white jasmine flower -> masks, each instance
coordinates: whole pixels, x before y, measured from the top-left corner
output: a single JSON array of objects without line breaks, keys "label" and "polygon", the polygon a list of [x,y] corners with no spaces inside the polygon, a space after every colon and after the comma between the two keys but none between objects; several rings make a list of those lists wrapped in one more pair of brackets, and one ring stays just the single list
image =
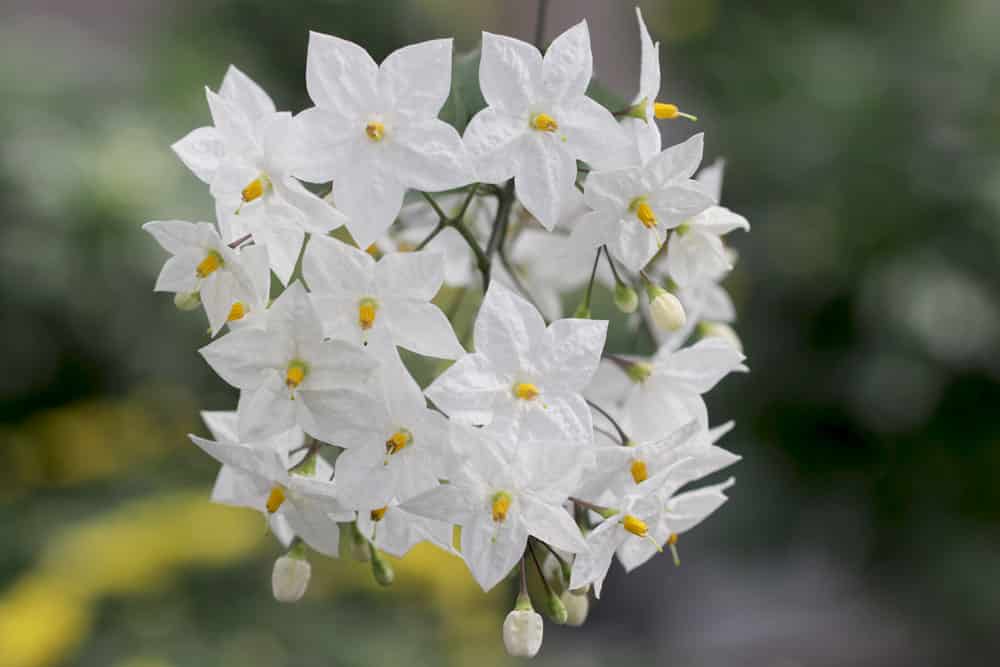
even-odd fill
[{"label": "white jasmine flower", "polygon": [[516,443],[518,432],[523,430],[538,437],[564,438],[583,444],[592,442],[592,418],[581,394],[598,366],[607,331],[607,321],[571,319],[557,320],[547,327],[536,309],[500,283],[492,282],[483,300],[474,328],[476,353],[464,356],[436,379],[426,391],[427,396],[451,418],[482,425],[498,421],[512,430],[511,437]]},{"label": "white jasmine flower", "polygon": [[231,248],[220,237],[214,225],[171,220],[149,222],[143,226],[172,257],[168,259],[160,273],[154,289],[179,294],[198,294],[208,317],[212,335],[216,334],[228,320],[233,319],[234,311],[243,317],[242,304],[259,302],[270,279],[267,250],[263,247],[251,246],[238,251]]},{"label": "white jasmine flower", "polygon": [[268,247],[271,265],[282,283],[287,283],[295,265],[306,232],[323,234],[345,223],[345,217],[327,202],[310,192],[290,175],[298,157],[291,135],[293,121],[290,113],[276,111],[273,101],[257,84],[235,67],[230,66],[218,95],[206,88],[206,95],[215,126],[198,128],[173,145],[173,149],[195,175],[211,186],[211,191],[218,203],[220,219],[227,243],[251,232],[256,243]]},{"label": "white jasmine flower", "polygon": [[444,260],[441,254],[428,251],[388,253],[377,262],[370,254],[329,237],[316,237],[308,244],[303,264],[303,274],[312,291],[311,298],[321,316],[325,334],[358,345],[372,343],[376,349],[396,344],[423,355],[455,359],[465,354],[445,314],[431,300],[442,286]]},{"label": "white jasmine flower", "polygon": [[577,158],[593,164],[604,164],[611,153],[618,151],[626,144],[625,134],[609,112],[584,94],[592,76],[592,57],[587,23],[583,21],[565,32],[554,40],[543,57],[535,47],[517,39],[484,32],[480,70],[480,87],[488,106],[473,117],[465,131],[464,141],[475,161],[479,181],[500,183],[514,177],[518,200],[548,230],[555,225],[574,186]]},{"label": "white jasmine flower", "polygon": [[239,408],[239,433],[244,440],[256,440],[298,426],[319,439],[336,444],[341,424],[353,414],[365,412],[372,400],[361,392],[378,363],[370,356],[345,341],[324,340],[318,318],[301,283],[296,282],[289,286],[270,308],[267,330],[247,328],[232,332],[199,350],[207,362],[225,381],[241,390]]},{"label": "white jasmine flower", "polygon": [[639,165],[608,171],[593,171],[587,178],[583,200],[592,211],[580,219],[573,231],[579,243],[595,248],[605,243],[612,256],[630,271],[638,272],[654,257],[665,241],[667,232],[707,209],[715,203],[708,192],[692,178],[702,158],[703,134],[697,134],[684,142],[653,155]]},{"label": "white jasmine flower", "polygon": [[379,67],[362,47],[340,38],[313,32],[310,36],[306,70],[307,90],[316,106],[296,116],[304,165],[297,173],[307,180],[318,182],[333,181],[333,200],[348,217],[347,227],[360,248],[367,247],[389,227],[401,209],[406,188],[438,192],[471,183],[466,151],[455,129],[436,118],[450,92],[452,39],[441,39],[411,45],[391,53]]},{"label": "white jasmine flower", "polygon": [[[586,545],[570,515],[562,507],[572,489],[577,486],[584,467],[592,462],[575,444],[557,441],[530,442],[519,448],[499,443],[494,435],[484,430],[452,422],[452,445],[465,456],[465,464],[444,484],[404,503],[402,507],[416,514],[462,526],[461,552],[474,577],[484,590],[489,590],[505,577],[523,554],[530,535],[571,553],[579,553]],[[513,452],[509,456],[500,452]]]}]

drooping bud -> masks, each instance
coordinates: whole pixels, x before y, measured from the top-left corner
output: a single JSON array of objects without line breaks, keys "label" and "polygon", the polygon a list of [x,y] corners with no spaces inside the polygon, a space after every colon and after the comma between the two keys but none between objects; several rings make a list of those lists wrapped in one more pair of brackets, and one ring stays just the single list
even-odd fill
[{"label": "drooping bud", "polygon": [[626,314],[634,313],[638,305],[638,296],[635,290],[623,283],[616,285],[614,296],[614,301],[617,308],[622,312]]},{"label": "drooping bud", "polygon": [[366,124],[365,131],[366,134],[369,139],[376,142],[381,141],[384,137],[385,131],[385,127],[383,123],[378,121],[371,121]]},{"label": "drooping bud", "polygon": [[566,607],[561,598],[553,590],[549,589],[547,591],[545,607],[546,615],[556,623],[561,625],[566,623],[568,616],[568,612]]},{"label": "drooping bud", "polygon": [[301,541],[297,541],[286,554],[276,559],[272,573],[272,591],[276,600],[283,603],[293,603],[299,601],[307,590],[311,575],[311,564],[306,560],[305,547]]},{"label": "drooping bud", "polygon": [[339,534],[338,552],[340,557],[346,559],[350,558],[359,562],[366,562],[370,560],[370,551],[368,542],[361,533],[357,526],[356,522],[338,524]]},{"label": "drooping bud", "polygon": [[201,303],[200,293],[197,290],[192,292],[179,292],[175,294],[174,299],[175,306],[178,310],[185,311],[189,311],[194,310],[200,307]]},{"label": "drooping bud", "polygon": [[626,531],[639,537],[646,537],[648,533],[648,528],[646,523],[634,515],[628,514],[622,519],[622,525]]},{"label": "drooping bud", "polygon": [[372,544],[371,549],[371,559],[373,576],[378,584],[385,587],[391,586],[394,581],[394,571],[390,564]]},{"label": "drooping bud", "polygon": [[546,113],[538,113],[533,116],[530,123],[533,129],[546,132],[553,132],[557,130],[559,126],[555,119]]},{"label": "drooping bud", "polygon": [[577,627],[582,626],[587,617],[589,610],[589,596],[585,590],[582,594],[568,590],[563,592],[561,599],[567,611],[566,625]]},{"label": "drooping bud", "polygon": [[648,479],[648,468],[646,462],[640,459],[632,460],[630,467],[630,472],[633,479],[636,484],[639,484]]},{"label": "drooping bud", "polygon": [[491,515],[494,522],[501,523],[505,521],[512,501],[511,495],[505,491],[499,491],[492,496],[491,507]]},{"label": "drooping bud", "polygon": [[213,250],[208,252],[197,266],[195,272],[197,277],[204,279],[213,273],[224,265],[223,260],[219,252]]},{"label": "drooping bud", "polygon": [[682,328],[686,322],[686,313],[679,299],[673,294],[649,281],[646,286],[649,300],[651,313],[655,324],[662,330],[669,331],[676,331]]},{"label": "drooping bud", "polygon": [[514,386],[514,394],[516,398],[523,400],[533,400],[539,396],[540,392],[537,386],[531,383],[519,383]]},{"label": "drooping bud", "polygon": [[678,118],[685,118],[692,121],[697,121],[697,117],[693,115],[681,112],[675,104],[656,102],[654,105],[654,114],[657,119],[666,119],[670,120]]},{"label": "drooping bud", "polygon": [[718,338],[729,342],[738,350],[742,351],[743,347],[742,342],[738,335],[732,327],[726,323],[704,321],[699,324],[698,330],[703,338]]},{"label": "drooping bud", "polygon": [[508,654],[513,657],[534,657],[538,652],[542,643],[544,626],[542,617],[534,611],[529,598],[527,594],[523,593],[518,596],[515,608],[509,612],[503,624],[502,635],[505,648]]}]

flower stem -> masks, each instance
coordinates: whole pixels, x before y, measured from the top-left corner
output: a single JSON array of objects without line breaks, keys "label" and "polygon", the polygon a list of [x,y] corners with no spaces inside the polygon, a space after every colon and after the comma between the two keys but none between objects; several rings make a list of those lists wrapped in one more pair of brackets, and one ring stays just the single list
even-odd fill
[{"label": "flower stem", "polygon": [[588,399],[585,399],[588,405],[607,419],[615,429],[621,441],[621,445],[625,445],[630,442],[630,440],[618,423],[607,411]]}]

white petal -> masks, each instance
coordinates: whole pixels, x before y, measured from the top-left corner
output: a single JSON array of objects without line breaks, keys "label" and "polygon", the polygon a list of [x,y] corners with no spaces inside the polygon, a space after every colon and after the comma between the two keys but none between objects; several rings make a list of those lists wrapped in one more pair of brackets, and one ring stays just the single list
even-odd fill
[{"label": "white petal", "polygon": [[244,445],[215,442],[189,434],[190,440],[211,456],[224,465],[229,466],[254,476],[263,481],[279,481],[285,477],[285,471],[281,460],[276,452],[251,448]]},{"label": "white petal", "polygon": [[142,228],[153,236],[160,245],[171,254],[177,255],[206,248],[206,239],[219,238],[213,227],[210,223],[196,223],[174,220],[167,221],[154,221],[145,223]]},{"label": "white petal", "polygon": [[240,439],[244,441],[257,441],[283,432],[297,424],[296,412],[297,408],[296,402],[292,400],[281,379],[275,375],[267,382],[255,389],[242,392],[238,403]]},{"label": "white petal", "polygon": [[362,140],[366,140],[359,122],[359,127],[353,127],[351,120],[336,113],[327,108],[313,107],[302,112],[294,117],[293,132],[290,149],[297,155],[292,172],[295,176],[310,182],[323,183],[350,169]]},{"label": "white petal", "polygon": [[482,513],[485,519],[475,520],[463,526],[461,543],[463,556],[476,580],[484,591],[489,591],[508,575],[523,554],[527,541],[528,533],[524,524],[509,515],[507,520],[501,523],[493,522],[489,517],[484,505]]},{"label": "white petal", "polygon": [[388,324],[394,344],[422,355],[448,359],[457,359],[466,353],[458,339],[447,316],[435,304],[412,300],[387,300]]},{"label": "white petal", "polygon": [[194,130],[173,144],[171,148],[188,168],[201,180],[206,183],[211,182],[218,167],[225,154],[225,145],[216,127],[202,127]]},{"label": "white petal", "polygon": [[347,389],[338,389],[327,391],[304,391],[297,394],[298,400],[302,400],[312,417],[317,432],[313,434],[324,441],[345,448],[379,446],[384,442],[382,430],[387,420],[384,410],[380,404],[365,394]]},{"label": "white petal", "polygon": [[618,521],[606,520],[587,536],[588,550],[578,554],[574,560],[571,575],[570,588],[574,589],[582,587],[588,584],[593,584],[596,598],[600,596],[601,586],[611,564],[616,549],[620,540],[620,534],[622,530]]},{"label": "white petal", "polygon": [[559,139],[546,133],[535,132],[531,135],[527,135],[521,143],[523,156],[517,167],[515,178],[515,187],[519,201],[546,229],[551,230],[559,220],[563,209],[564,194],[573,186],[576,174],[576,163],[572,156],[562,147]]},{"label": "white petal", "polygon": [[401,298],[428,301],[435,297],[443,283],[444,259],[440,253],[425,250],[417,252],[406,252],[388,253],[376,264],[374,272],[379,294],[392,298]]},{"label": "white petal", "polygon": [[681,533],[691,529],[706,518],[727,501],[724,491],[733,485],[734,481],[731,477],[726,482],[684,493],[673,498],[667,505],[669,527],[676,533]]},{"label": "white petal", "polygon": [[579,97],[585,94],[592,75],[592,57],[589,32],[585,19],[559,35],[549,46],[544,57],[542,68],[543,89],[547,98],[557,100]]},{"label": "white petal", "polygon": [[391,163],[396,178],[407,187],[425,191],[441,191],[466,185],[472,181],[471,164],[465,147],[458,132],[451,126],[435,118],[431,118],[396,126],[387,143],[387,158]]},{"label": "white petal", "polygon": [[310,240],[303,258],[303,276],[314,294],[341,295],[356,298],[374,291],[375,260],[368,253],[333,238],[317,236]]},{"label": "white petal", "polygon": [[233,103],[206,88],[206,96],[214,124],[225,144],[227,153],[253,153],[258,147],[255,137],[253,125],[249,117]]},{"label": "white petal", "polygon": [[403,502],[400,507],[415,515],[454,524],[463,524],[472,511],[470,497],[466,490],[451,484],[436,487],[416,497]]},{"label": "white petal", "polygon": [[390,54],[381,64],[378,74],[378,88],[379,100],[385,107],[410,116],[428,118],[435,118],[447,99],[451,86],[451,75],[452,39],[437,39],[406,46]]},{"label": "white petal", "polygon": [[482,39],[482,52],[479,71],[480,85],[484,98],[488,105],[513,114],[519,114],[527,110],[538,94],[542,79],[542,56],[535,47],[523,41],[506,36],[483,32]]},{"label": "white petal", "polygon": [[486,357],[500,371],[513,372],[528,368],[532,360],[531,349],[535,343],[542,340],[546,334],[545,324],[537,310],[527,301],[499,283],[492,282],[480,306],[474,329],[475,350]]},{"label": "white petal", "polygon": [[453,418],[476,424],[487,424],[493,417],[493,404],[500,392],[511,390],[498,376],[489,360],[481,354],[470,354],[461,358],[437,378],[425,391],[428,398],[440,409]]},{"label": "white petal", "polygon": [[577,158],[585,161],[597,168],[608,166],[609,157],[614,156],[628,145],[627,137],[619,124],[608,110],[589,97],[580,97],[560,106],[556,111],[559,128],[558,134],[565,136],[567,149]]},{"label": "white petal", "polygon": [[665,228],[673,228],[689,220],[711,206],[715,202],[699,187],[693,187],[696,182],[688,181],[661,189],[651,194],[648,201],[657,218],[657,223]]},{"label": "white petal", "polygon": [[170,257],[164,264],[154,286],[154,291],[179,293],[191,292],[198,289],[200,281],[196,273],[196,267],[201,258],[196,255],[186,254],[178,256]]},{"label": "white petal", "polygon": [[385,233],[401,209],[406,188],[393,174],[375,167],[345,172],[333,180],[333,194],[336,204],[349,218],[346,225],[357,245],[364,249]]},{"label": "white petal", "polygon": [[377,99],[377,86],[378,66],[363,48],[352,42],[333,36],[310,31],[306,70],[306,85],[310,96],[317,106],[329,108],[346,117],[371,111],[370,107]]},{"label": "white petal", "polygon": [[722,158],[717,158],[712,164],[702,168],[697,174],[696,179],[717,202],[721,200],[721,196],[725,167],[725,160]]},{"label": "white petal", "polygon": [[284,362],[281,348],[276,344],[273,336],[261,330],[242,329],[225,335],[199,350],[200,353],[219,376],[234,387],[248,390],[260,386],[266,379],[271,369],[281,366]]},{"label": "white petal", "polygon": [[659,43],[654,44],[651,38],[641,13],[641,9],[636,7],[637,20],[639,25],[641,52],[640,67],[639,101],[645,96],[649,104],[653,105],[661,87],[661,76],[659,56]]},{"label": "white petal", "polygon": [[541,353],[541,367],[546,379],[546,389],[554,388],[560,391],[581,392],[588,384],[596,371],[601,358],[607,334],[608,322],[603,320],[577,319],[563,319],[553,322],[546,331],[547,345]]},{"label": "white petal", "polygon": [[467,125],[463,139],[475,167],[478,181],[498,184],[511,178],[516,172],[522,150],[522,140],[527,136],[528,126],[525,118],[508,114],[494,107],[487,107],[476,114]]},{"label": "white petal", "polygon": [[345,224],[347,220],[346,216],[326,200],[308,190],[300,183],[288,176],[283,182],[274,184],[275,192],[292,206],[302,213],[302,219],[300,224],[304,230],[316,235],[322,235]]},{"label": "white petal", "polygon": [[615,223],[615,229],[617,233],[607,245],[610,252],[628,271],[637,272],[645,267],[661,247],[661,237],[656,229],[648,229],[633,215],[629,215]]},{"label": "white petal", "polygon": [[268,94],[253,80],[235,66],[230,65],[218,93],[252,117],[265,115],[276,111],[274,103]]},{"label": "white petal", "polygon": [[671,384],[700,394],[709,391],[727,374],[740,368],[745,356],[730,343],[716,338],[707,338],[681,350],[654,364],[654,374],[669,380]]},{"label": "white petal", "polygon": [[704,140],[704,133],[699,133],[681,143],[662,151],[645,164],[644,169],[651,183],[662,185],[679,180],[689,179],[695,174],[702,160]]},{"label": "white petal", "polygon": [[748,221],[742,216],[720,206],[713,206],[705,211],[692,221],[692,224],[707,232],[717,236],[721,236],[737,229],[749,230],[750,226]]},{"label": "white petal", "polygon": [[585,552],[589,547],[569,513],[560,506],[547,504],[522,494],[519,498],[523,520],[530,534],[556,548],[573,553]]}]

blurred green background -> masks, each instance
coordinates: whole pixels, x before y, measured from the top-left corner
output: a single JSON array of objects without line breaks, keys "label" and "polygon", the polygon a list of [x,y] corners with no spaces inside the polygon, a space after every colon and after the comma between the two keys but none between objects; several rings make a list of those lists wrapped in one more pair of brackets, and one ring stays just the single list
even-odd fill
[{"label": "blurred green background", "polygon": [[[1000,300],[1000,3],[993,0],[802,1],[673,0],[640,3],[655,39],[663,39],[664,97],[701,117],[709,158],[728,158],[724,203],[749,217],[754,231],[731,239],[742,257],[730,281],[752,374],[728,379],[709,397],[715,420],[738,419],[726,446],[743,455],[731,504],[684,542],[681,569],[662,558],[630,575],[613,570],[603,599],[582,630],[547,625],[541,664],[770,665],[993,665],[1000,645]],[[377,60],[404,43],[454,34],[458,52],[476,47],[480,29],[532,38],[535,2],[230,0],[6,0],[0,8],[0,331],[0,667],[84,666],[121,667],[504,664],[499,625],[513,597],[505,588],[483,597],[458,561],[423,549],[397,564],[397,586],[379,591],[361,563],[314,560],[314,583],[302,604],[282,607],[270,599],[270,566],[278,552],[257,515],[208,504],[215,464],[188,444],[184,433],[201,430],[197,409],[230,409],[235,398],[194,352],[206,339],[203,316],[176,312],[169,296],[151,293],[163,254],[139,228],[147,219],[212,219],[210,195],[168,150],[174,139],[209,121],[202,86],[217,87],[229,62],[255,77],[285,109],[305,108],[304,65],[308,29],[337,34],[365,45]],[[596,77],[626,97],[635,94],[639,51],[632,4],[625,2],[555,0],[548,11],[547,40],[584,16],[592,23]],[[699,129],[677,121],[662,128],[670,144]]]}]

